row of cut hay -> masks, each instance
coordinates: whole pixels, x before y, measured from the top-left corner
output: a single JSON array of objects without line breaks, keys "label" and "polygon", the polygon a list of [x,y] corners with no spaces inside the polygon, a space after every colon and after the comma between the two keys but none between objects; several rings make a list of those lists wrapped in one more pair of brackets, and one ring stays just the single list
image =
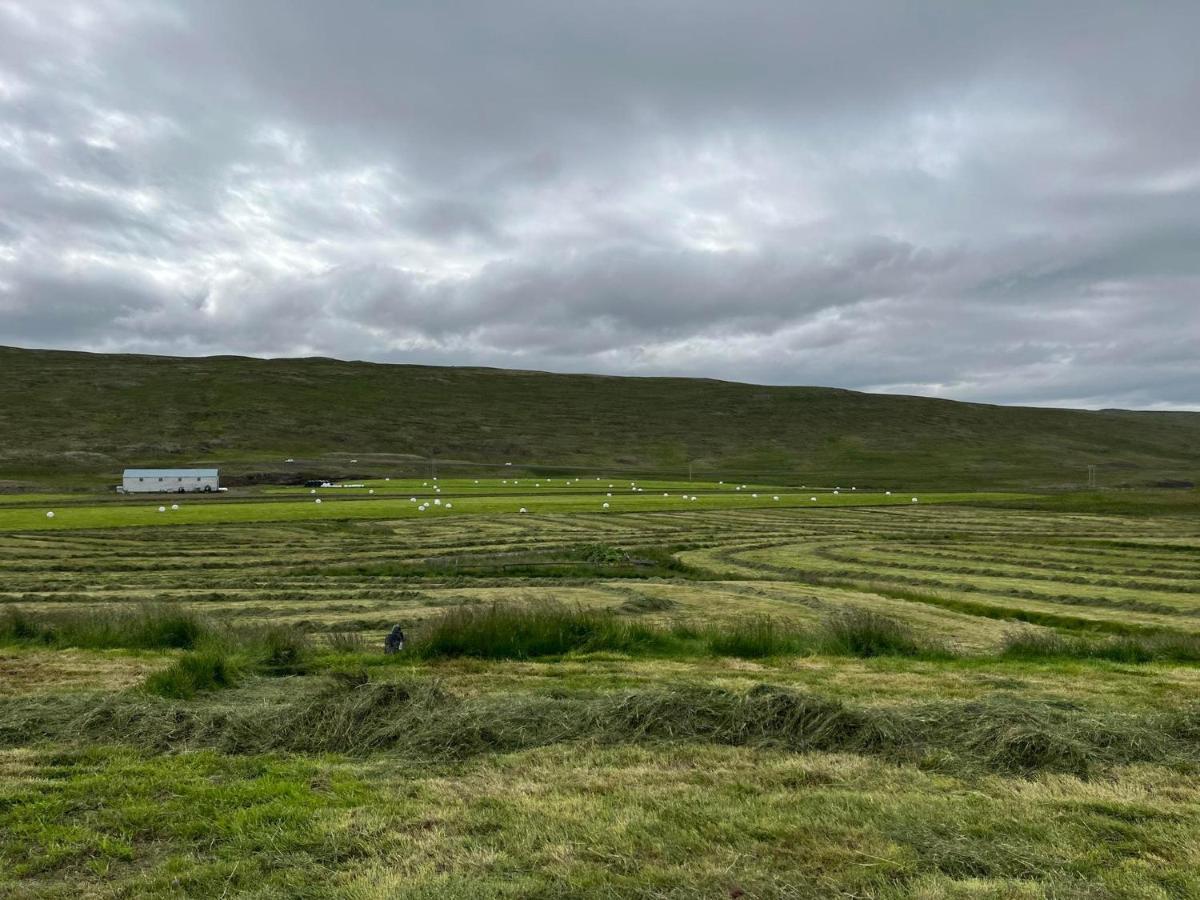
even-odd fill
[{"label": "row of cut hay", "polygon": [[972,770],[1019,774],[1062,772],[1085,777],[1113,766],[1148,763],[1194,767],[1200,764],[1200,710],[1193,706],[1169,712],[1136,715],[1083,710],[1012,698],[970,702],[948,701],[908,707],[859,707],[828,697],[765,684],[745,692],[695,683],[607,693],[510,693],[459,698],[429,679],[373,681],[360,674],[327,679],[291,703],[230,708],[228,704],[187,704],[129,691],[96,703],[88,697],[0,700],[0,746],[23,746],[31,737],[82,742],[119,742],[157,751],[206,748],[237,755],[274,752],[367,754],[393,751],[424,759],[444,760],[572,742],[609,744],[695,742],[796,751],[848,752],[950,771]]}]

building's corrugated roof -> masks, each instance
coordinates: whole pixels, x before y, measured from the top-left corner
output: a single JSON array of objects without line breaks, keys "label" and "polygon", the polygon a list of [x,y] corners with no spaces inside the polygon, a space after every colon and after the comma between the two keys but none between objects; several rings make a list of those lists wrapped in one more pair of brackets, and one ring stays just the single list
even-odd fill
[{"label": "building's corrugated roof", "polygon": [[123,477],[217,477],[220,470],[213,468],[207,469],[124,469]]}]

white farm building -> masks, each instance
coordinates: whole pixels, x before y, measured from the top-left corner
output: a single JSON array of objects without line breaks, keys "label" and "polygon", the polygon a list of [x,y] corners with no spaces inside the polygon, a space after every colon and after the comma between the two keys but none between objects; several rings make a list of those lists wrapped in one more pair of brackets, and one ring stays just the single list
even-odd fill
[{"label": "white farm building", "polygon": [[219,469],[125,469],[123,474],[122,491],[128,493],[155,492],[214,492],[219,490]]}]

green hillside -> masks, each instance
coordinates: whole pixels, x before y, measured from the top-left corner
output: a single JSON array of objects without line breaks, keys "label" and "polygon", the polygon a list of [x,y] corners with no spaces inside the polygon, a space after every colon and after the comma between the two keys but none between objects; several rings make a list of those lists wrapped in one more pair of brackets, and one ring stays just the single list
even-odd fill
[{"label": "green hillside", "polygon": [[13,481],[112,475],[128,464],[216,462],[229,474],[319,472],[338,476],[421,469],[434,456],[439,466],[577,467],[684,475],[690,460],[697,475],[786,478],[814,482],[961,487],[1051,487],[1083,484],[1087,465],[1095,465],[1100,486],[1196,480],[1200,470],[1200,413],[1085,411],[994,406],[812,387],[768,387],[699,379],[606,377],[488,369],[375,364],[324,359],[174,358],[0,348],[0,479]]}]

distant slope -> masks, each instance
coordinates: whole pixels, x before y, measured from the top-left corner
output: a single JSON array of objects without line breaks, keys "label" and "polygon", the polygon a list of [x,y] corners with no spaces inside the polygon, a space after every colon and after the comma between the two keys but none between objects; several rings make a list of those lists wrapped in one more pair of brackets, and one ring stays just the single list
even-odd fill
[{"label": "distant slope", "polygon": [[45,473],[114,473],[125,465],[212,460],[233,469],[281,469],[285,455],[348,474],[395,466],[397,455],[514,465],[571,465],[679,473],[693,460],[697,472],[881,485],[1052,486],[1081,483],[1088,464],[1098,465],[1101,484],[1146,484],[1167,479],[1194,480],[1200,471],[1200,413],[1099,412],[995,406],[807,387],[767,387],[698,379],[604,377],[487,369],[389,365],[319,359],[175,358],[0,348],[0,479]]}]

